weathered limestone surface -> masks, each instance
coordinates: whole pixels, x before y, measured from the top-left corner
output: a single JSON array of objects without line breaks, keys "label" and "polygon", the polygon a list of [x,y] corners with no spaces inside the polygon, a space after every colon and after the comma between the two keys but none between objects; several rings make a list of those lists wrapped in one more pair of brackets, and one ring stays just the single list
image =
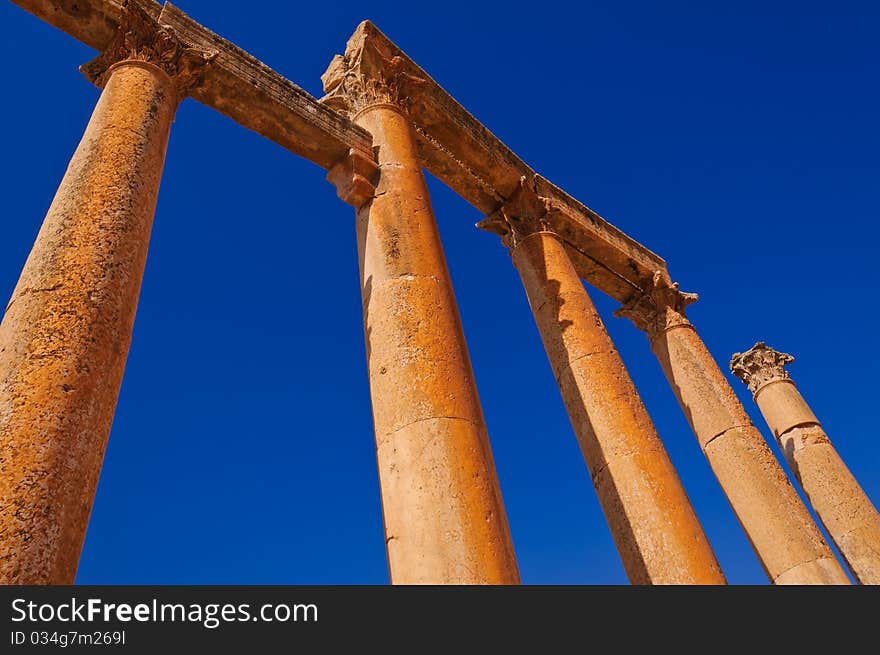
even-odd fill
[{"label": "weathered limestone surface", "polygon": [[696,300],[696,294],[684,294],[657,274],[652,292],[635,299],[618,311],[617,315],[627,317],[647,333],[652,347],[678,399],[721,486],[771,580],[777,584],[848,584],[848,579],[767,444],[753,424],[706,347],[684,314],[685,306]]},{"label": "weathered limestone surface", "polygon": [[[324,79],[328,96],[322,103],[242,50],[193,21],[173,5],[144,0],[13,0],[16,4],[104,53],[83,71],[105,90],[54,200],[0,328],[0,582],[70,582],[73,578],[125,362],[170,122],[179,99],[188,94],[327,170],[341,197],[357,207],[367,341],[392,578],[397,582],[516,582],[518,576],[488,442],[454,298],[421,171],[423,165],[487,215],[511,204],[523,178],[547,204],[543,219],[555,236],[533,239],[557,263],[568,259],[575,273],[625,304],[624,313],[643,325],[702,446],[771,578],[778,583],[844,583],[845,577],[777,464],[682,311],[689,299],[671,284],[664,261],[530,169],[369,22],[362,23],[350,40],[347,53],[371,52],[353,77],[350,57],[336,59]],[[762,407],[806,489],[828,489],[855,484],[805,404],[781,383],[760,389]],[[621,504],[608,515],[626,518],[611,530],[623,535],[631,507],[650,504],[676,487],[632,491],[645,502],[627,503],[615,480],[657,475],[665,452],[623,449],[593,474],[598,491],[611,508],[616,493]],[[608,387],[624,390],[629,378],[621,367],[598,389],[588,360],[557,373],[566,403],[589,397],[572,423],[599,434],[613,429],[594,420]],[[835,537],[862,581],[876,579],[876,534],[858,526]],[[869,511],[852,493],[849,503],[823,508],[825,523],[869,525]],[[131,11],[154,30],[155,41],[119,40],[130,27]],[[642,420],[637,397],[621,390],[631,416],[613,418],[656,436]],[[570,336],[564,331],[554,339],[544,338],[552,361],[557,362]],[[534,269],[533,245],[518,254],[522,271]],[[553,332],[550,318],[538,317],[549,335]],[[602,339],[599,323],[585,338]],[[583,315],[593,315],[584,291]],[[599,350],[581,359],[600,361]],[[676,521],[690,526],[686,510]]]},{"label": "weathered limestone surface", "polygon": [[521,278],[547,353],[604,512],[631,584],[725,584],[724,576],[656,430],[595,307],[568,256],[561,239],[550,230],[546,220],[552,203],[537,194],[524,178],[522,186],[502,208],[479,225],[502,236]]},{"label": "weathered limestone surface", "polygon": [[880,584],[880,515],[839,455],[819,422],[794,384],[784,366],[794,360],[792,356],[775,350],[760,342],[747,352],[734,354],[730,368],[748,387],[778,442],[796,478],[801,484],[811,504],[837,546],[857,580],[863,584]]},{"label": "weathered limestone surface", "polygon": [[445,259],[399,83],[374,53],[346,52],[346,59],[337,58],[324,77],[329,102],[352,114],[356,123],[367,129],[377,147],[379,172],[375,194],[368,194],[369,165],[350,155],[330,170],[329,178],[337,185],[340,195],[357,206],[357,229],[368,363],[389,566],[393,584],[508,584],[520,581],[479,399]]},{"label": "weathered limestone surface", "polygon": [[185,83],[193,83],[204,57],[176,46],[168,34],[147,28],[144,14],[122,23],[129,39],[123,44],[121,33],[106,52],[85,69],[104,90],[48,212],[0,326],[0,584],[72,584],[85,533],[128,351],[170,126]]}]

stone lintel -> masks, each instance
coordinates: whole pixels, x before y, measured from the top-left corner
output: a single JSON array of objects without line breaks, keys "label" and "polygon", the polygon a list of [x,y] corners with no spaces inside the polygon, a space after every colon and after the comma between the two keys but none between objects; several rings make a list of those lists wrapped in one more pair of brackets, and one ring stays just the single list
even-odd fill
[{"label": "stone lintel", "polygon": [[730,369],[733,374],[745,383],[750,391],[754,394],[762,387],[771,382],[791,379],[784,367],[795,360],[790,354],[778,351],[768,346],[763,342],[758,342],[750,350],[740,353],[735,353],[730,362]]},{"label": "stone lintel", "polygon": [[[414,79],[420,82],[407,89],[406,108],[413,122],[419,145],[419,154],[427,169],[485,215],[493,215],[517,190],[523,177],[531,181],[537,194],[552,201],[555,210],[552,216],[552,230],[561,236],[580,277],[624,303],[648,289],[656,271],[669,280],[664,260],[613,226],[530,168],[368,20],[359,25],[347,44],[346,53],[341,59],[351,62],[363,61],[362,52],[369,53],[366,71],[379,78],[386,73],[376,71],[375,64],[382,61],[393,62],[396,79]],[[381,53],[381,57],[373,57],[373,53]]]},{"label": "stone lintel", "polygon": [[[369,134],[338,113],[318,102],[314,97],[249,54],[196,22],[179,9],[169,3],[162,5],[151,0],[139,0],[139,4],[164,27],[171,27],[185,45],[206,52],[218,53],[205,71],[201,83],[189,92],[192,97],[226,115],[233,120],[326,169],[347,156],[352,148],[370,157],[372,140]],[[104,51],[110,44],[117,32],[123,5],[122,0],[12,0],[31,13],[99,51]]]},{"label": "stone lintel", "polygon": [[[358,51],[369,40],[372,50],[383,54],[382,61],[394,62],[391,79],[419,82],[406,89],[406,108],[413,120],[419,151],[426,168],[484,214],[492,215],[515,193],[523,176],[532,181],[537,194],[553,202],[552,229],[562,238],[579,276],[624,303],[650,289],[655,271],[669,281],[666,262],[531,169],[368,21],[361,24],[349,41],[346,53]],[[353,150],[371,155],[371,136],[333,108],[321,102],[244,51],[200,25],[172,5],[143,0],[141,4],[164,25],[171,26],[186,45],[207,52],[218,52],[199,85],[190,91],[192,97],[284,147],[328,170]],[[103,51],[115,36],[123,3],[119,0],[13,0],[16,4],[90,46]]]},{"label": "stone lintel", "polygon": [[[11,0],[16,4],[32,14],[98,51],[104,51],[116,34],[122,10],[123,0]],[[162,4],[151,0],[145,0],[140,4],[145,7],[154,18],[158,18],[162,8]]]},{"label": "stone lintel", "polygon": [[194,98],[323,168],[328,169],[354,149],[372,157],[372,139],[368,132],[352,124],[350,120],[318,102],[314,97],[246,52],[192,20],[178,8],[166,2],[159,21],[175,29],[183,41],[195,47],[219,51],[202,85],[191,93]]}]

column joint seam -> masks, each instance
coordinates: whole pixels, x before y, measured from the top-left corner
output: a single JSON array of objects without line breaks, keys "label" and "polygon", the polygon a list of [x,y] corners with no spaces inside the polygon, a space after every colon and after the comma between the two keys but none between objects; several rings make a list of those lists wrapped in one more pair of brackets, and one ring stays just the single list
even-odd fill
[{"label": "column joint seam", "polygon": [[832,556],[824,554],[802,561],[787,568],[774,576],[773,577],[773,584],[777,584],[777,580],[784,575],[800,566],[813,563],[823,559],[830,559],[837,563],[837,559]]},{"label": "column joint seam", "polygon": [[413,420],[390,431],[385,433],[379,443],[383,443],[390,437],[402,430],[418,423],[431,420],[441,419],[463,421],[469,423],[479,428],[483,427],[483,422],[477,422],[469,418],[454,416],[430,416]]},{"label": "column joint seam", "polygon": [[732,430],[744,428],[755,427],[751,422],[746,424],[736,424],[726,428],[708,440],[702,445],[702,449],[704,450],[715,440],[721,437]]},{"label": "column joint seam", "polygon": [[813,427],[817,427],[822,429],[821,423],[816,420],[810,420],[797,423],[787,428],[785,431],[781,432],[777,438],[781,438],[789,433],[793,430],[798,428]]},{"label": "column joint seam", "polygon": [[603,350],[598,350],[593,352],[585,353],[568,362],[560,371],[556,377],[557,385],[561,384],[561,380],[564,374],[571,370],[573,365],[579,361],[586,358],[607,352]]}]

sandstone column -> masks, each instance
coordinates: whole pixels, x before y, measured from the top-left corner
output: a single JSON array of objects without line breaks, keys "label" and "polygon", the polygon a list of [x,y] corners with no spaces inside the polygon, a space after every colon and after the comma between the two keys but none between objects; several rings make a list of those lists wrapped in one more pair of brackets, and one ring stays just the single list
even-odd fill
[{"label": "sandstone column", "polygon": [[379,167],[376,191],[367,198],[364,189],[368,174],[356,174],[364,163],[359,157],[341,162],[328,174],[343,198],[357,206],[357,229],[368,364],[390,574],[393,583],[486,584],[518,583],[518,573],[483,416],[447,267],[416,148],[415,135],[406,111],[408,92],[418,82],[393,69],[396,64],[368,44],[350,43],[345,58],[337,57],[323,77],[327,103],[350,114],[354,121],[372,134]]},{"label": "sandstone column", "polygon": [[776,584],[849,584],[848,579],[765,441],[754,425],[684,312],[686,306],[697,299],[697,295],[680,292],[677,284],[670,284],[659,271],[654,277],[647,292],[634,298],[615,314],[630,318],[640,328],[647,332],[651,345],[678,399],[719,482],[771,580]]},{"label": "sandstone column", "polygon": [[118,35],[105,52],[82,69],[103,91],[90,121],[50,207],[0,325],[0,584],[71,584],[74,580],[128,351],[169,130],[180,96],[196,78],[205,56],[182,48],[172,34],[160,28],[136,3],[128,3]]},{"label": "sandstone column", "polygon": [[747,352],[734,354],[730,364],[732,372],[747,385],[781,448],[795,476],[802,486],[813,507],[857,579],[864,584],[880,584],[880,515],[833,446],[818,420],[808,406],[784,367],[795,360],[791,355],[777,351],[760,342]]},{"label": "sandstone column", "polygon": [[602,507],[629,578],[632,584],[725,584],[725,580],[716,559],[664,447],[624,365],[592,301],[566,253],[562,240],[552,230],[552,204],[535,193],[524,178],[518,191],[496,212],[478,226],[500,234],[519,273],[554,373]]}]

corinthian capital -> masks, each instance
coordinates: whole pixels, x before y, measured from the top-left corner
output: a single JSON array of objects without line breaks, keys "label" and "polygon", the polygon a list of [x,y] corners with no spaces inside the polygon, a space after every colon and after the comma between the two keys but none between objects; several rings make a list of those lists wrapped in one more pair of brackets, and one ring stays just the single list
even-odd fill
[{"label": "corinthian capital", "polygon": [[550,200],[537,194],[533,184],[526,177],[522,177],[516,190],[511,196],[500,208],[477,224],[478,228],[498,234],[505,246],[512,249],[527,236],[539,232],[552,231],[548,221],[548,216],[551,210],[551,204]]},{"label": "corinthian capital", "polygon": [[730,369],[734,375],[742,380],[753,394],[760,388],[770,382],[790,379],[789,373],[783,368],[788,364],[794,361],[794,357],[789,354],[777,351],[763,342],[759,342],[750,349],[742,353],[735,353],[730,362]]},{"label": "corinthian capital", "polygon": [[424,84],[424,80],[407,72],[405,60],[392,52],[379,40],[373,37],[374,26],[365,22],[357,30],[347,45],[345,55],[335,55],[328,68],[321,77],[325,94],[321,102],[334,109],[351,117],[363,109],[373,105],[391,105],[404,112],[408,110],[414,94],[420,86]]},{"label": "corinthian capital", "polygon": [[625,304],[613,314],[618,317],[629,318],[640,329],[646,332],[650,340],[666,330],[680,326],[691,326],[685,315],[685,308],[697,300],[699,295],[680,291],[678,283],[672,283],[658,270],[654,275],[644,291]]},{"label": "corinthian capital", "polygon": [[152,64],[166,72],[174,81],[181,99],[187,95],[190,89],[199,83],[205,66],[216,56],[217,52],[206,52],[186,46],[177,36],[173,28],[161,25],[157,17],[149,9],[150,5],[141,0],[124,0],[119,26],[113,39],[104,51],[90,62],[80,67],[81,72],[93,83],[102,88],[106,84],[112,65],[124,61],[140,61]]}]

